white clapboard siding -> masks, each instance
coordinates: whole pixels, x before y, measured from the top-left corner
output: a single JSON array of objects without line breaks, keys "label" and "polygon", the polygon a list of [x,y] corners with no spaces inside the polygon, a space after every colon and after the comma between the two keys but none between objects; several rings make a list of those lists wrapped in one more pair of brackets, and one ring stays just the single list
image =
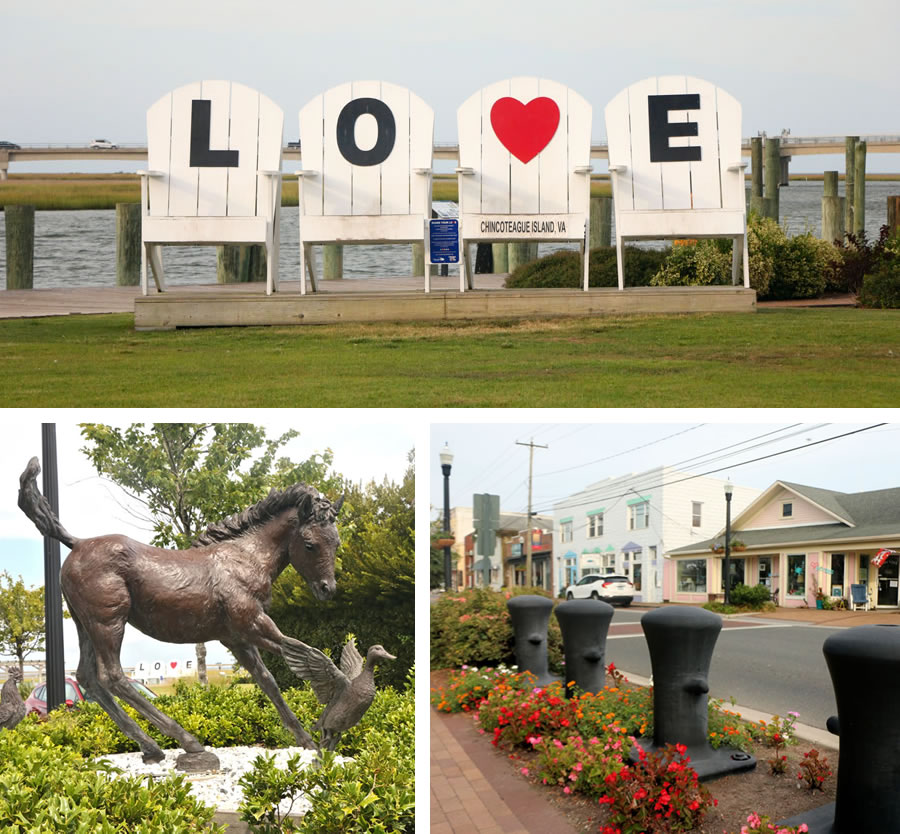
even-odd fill
[{"label": "white clapboard siding", "polygon": [[[659,239],[677,237],[727,237],[733,240],[733,282],[738,284],[742,259],[744,287],[750,287],[746,232],[744,169],[741,160],[741,107],[732,96],[709,82],[688,76],[664,76],[644,79],[621,91],[605,108],[605,117],[615,212],[619,282],[620,289],[624,287],[623,253],[625,239]],[[654,95],[680,95],[699,94],[700,109],[669,112],[669,122],[692,122],[697,124],[697,136],[669,138],[670,147],[700,147],[700,160],[651,162],[648,97]]]},{"label": "white clapboard siding", "polygon": [[[160,247],[167,244],[217,245],[225,243],[262,244],[266,246],[268,294],[277,288],[283,123],[283,112],[269,98],[237,82],[212,80],[187,84],[163,96],[147,110],[148,171],[142,173],[142,292],[148,294],[148,263],[152,269],[158,290],[166,288]],[[190,161],[192,109],[194,100],[210,101],[210,150],[238,151],[238,166],[192,167]]]},{"label": "white clapboard siding", "polygon": [[[307,272],[314,291],[317,283],[312,270],[311,245],[316,244],[346,242],[425,242],[427,222],[431,214],[431,179],[434,117],[432,109],[409,89],[383,81],[355,81],[337,86],[313,98],[299,112],[299,124],[303,169],[300,173],[300,221],[301,292],[305,294]],[[342,111],[350,102],[361,98],[371,98],[384,103],[393,115],[396,131],[393,148],[383,161],[374,165],[354,165],[342,154],[337,141],[337,122]],[[355,142],[363,150],[374,147],[377,137],[377,125],[374,116],[365,113],[355,121]],[[426,274],[426,291],[430,288]]]},{"label": "white clapboard siding", "polygon": [[[493,83],[474,93],[457,110],[459,149],[459,191],[461,238],[461,256],[460,291],[473,286],[468,246],[474,241],[525,239],[482,231],[482,221],[504,216],[553,218],[566,224],[566,232],[547,236],[537,231],[530,239],[577,240],[586,248],[590,200],[590,159],[591,107],[583,98],[565,85],[549,80],[530,77],[518,77]],[[558,106],[559,122],[548,143],[524,163],[505,146],[492,127],[491,115],[494,104],[507,96],[527,107],[536,98],[549,98]],[[584,284],[587,289],[587,260],[585,256]]]}]

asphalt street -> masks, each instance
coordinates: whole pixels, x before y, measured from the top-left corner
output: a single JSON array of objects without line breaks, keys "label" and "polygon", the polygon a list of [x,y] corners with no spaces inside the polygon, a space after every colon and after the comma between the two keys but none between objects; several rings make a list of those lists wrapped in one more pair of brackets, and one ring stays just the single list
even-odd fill
[{"label": "asphalt street", "polygon": [[[791,710],[799,712],[801,723],[824,729],[826,719],[837,712],[831,681],[822,651],[823,641],[838,629],[775,621],[746,620],[727,620],[718,638],[710,670],[710,696],[753,708],[763,713],[784,715]],[[634,628],[644,612],[617,608],[611,625],[607,646],[606,659],[625,672],[649,678],[652,670],[643,632]]]}]

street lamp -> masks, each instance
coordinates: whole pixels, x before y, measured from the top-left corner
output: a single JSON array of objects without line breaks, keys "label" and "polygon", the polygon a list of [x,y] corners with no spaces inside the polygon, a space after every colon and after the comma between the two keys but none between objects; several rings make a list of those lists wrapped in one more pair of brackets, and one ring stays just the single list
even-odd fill
[{"label": "street lamp", "polygon": [[[444,481],[444,515],[443,530],[445,538],[449,538],[450,528],[449,479],[453,458],[453,454],[446,443],[439,454]],[[447,544],[444,548],[444,577],[445,591],[451,591],[451,547]]]},{"label": "street lamp", "polygon": [[726,605],[730,604],[730,532],[731,504],[733,486],[729,479],[724,486],[724,490],[726,502],[726,519],[725,538],[724,561],[723,566],[724,578],[724,601]]}]

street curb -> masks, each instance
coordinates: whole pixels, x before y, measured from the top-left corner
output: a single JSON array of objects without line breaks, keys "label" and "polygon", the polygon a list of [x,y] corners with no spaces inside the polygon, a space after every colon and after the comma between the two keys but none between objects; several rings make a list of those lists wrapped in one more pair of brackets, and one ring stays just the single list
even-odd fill
[{"label": "street curb", "polygon": [[[839,738],[826,730],[796,722],[794,726],[794,731],[797,738],[810,742],[818,748],[825,748],[835,751],[839,750]],[[727,707],[731,711],[737,713],[743,719],[753,723],[771,720],[773,714],[762,712],[753,708],[735,704]],[[652,687],[652,681],[639,675],[619,669],[628,682],[641,686]]]}]

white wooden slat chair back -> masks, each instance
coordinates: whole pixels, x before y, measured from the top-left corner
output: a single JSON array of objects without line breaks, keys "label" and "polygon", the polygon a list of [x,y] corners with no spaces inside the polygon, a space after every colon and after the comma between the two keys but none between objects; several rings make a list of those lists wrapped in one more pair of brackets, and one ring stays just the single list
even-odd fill
[{"label": "white wooden slat chair back", "polygon": [[148,294],[148,261],[159,291],[166,289],[160,248],[165,244],[262,244],[266,246],[268,295],[277,289],[283,124],[283,111],[266,96],[240,83],[225,81],[203,81],[185,85],[161,97],[147,112],[148,169],[142,173],[142,292]]},{"label": "white wooden slat chair back", "polygon": [[735,98],[709,82],[687,76],[664,76],[645,79],[624,89],[606,106],[605,115],[615,215],[619,289],[624,287],[623,247],[625,239],[645,239],[726,237],[733,238],[733,283],[737,285],[743,260],[743,284],[749,288],[749,271],[746,231],[745,165],[741,160],[741,106]]},{"label": "white wooden slat chair back", "polygon": [[[460,237],[461,243],[460,292],[473,286],[471,263],[467,248],[472,241],[547,240],[577,240],[583,245],[584,285],[587,290],[587,255],[589,246],[591,106],[573,90],[558,82],[529,77],[519,77],[492,83],[473,94],[458,108]],[[504,218],[515,219],[512,234]]]},{"label": "white wooden slat chair back", "polygon": [[[305,294],[307,272],[314,292],[317,288],[311,245],[324,243],[363,242],[384,243],[421,242],[427,247],[427,222],[431,216],[431,183],[434,130],[434,112],[422,99],[404,87],[381,81],[356,81],[339,85],[311,99],[299,113],[302,169],[299,173],[301,292]],[[425,290],[430,290],[426,256]]]}]

